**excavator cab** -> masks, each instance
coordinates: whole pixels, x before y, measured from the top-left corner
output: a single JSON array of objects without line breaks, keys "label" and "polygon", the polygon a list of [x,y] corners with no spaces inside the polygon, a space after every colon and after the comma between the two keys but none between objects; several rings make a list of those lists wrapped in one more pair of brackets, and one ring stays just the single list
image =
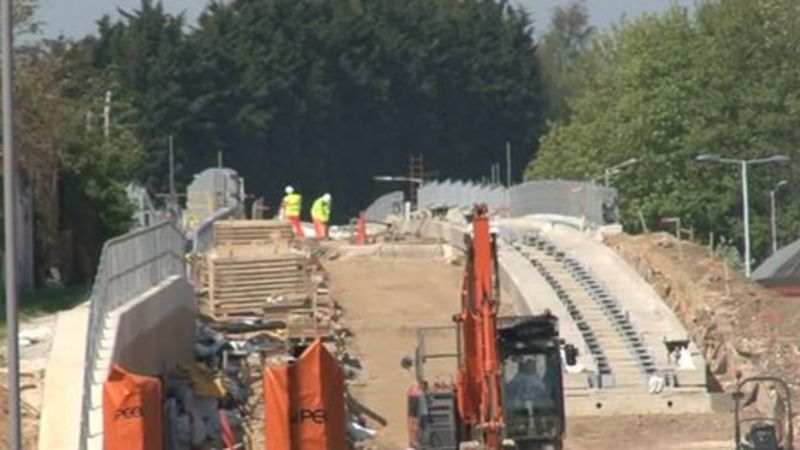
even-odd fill
[{"label": "excavator cab", "polygon": [[[737,382],[733,396],[734,408],[735,446],[736,450],[793,450],[794,439],[793,434],[791,392],[787,384],[779,378],[765,376],[742,378],[741,373],[737,373]],[[766,394],[760,393],[765,385],[767,390]],[[764,401],[759,401],[758,397],[763,395]]]},{"label": "excavator cab", "polygon": [[[498,345],[500,354],[503,386],[502,393],[503,416],[505,421],[504,440],[513,442],[519,450],[560,450],[564,434],[564,402],[562,384],[562,365],[561,342],[558,336],[558,322],[554,316],[546,314],[537,316],[500,317],[498,321]],[[574,351],[569,347],[568,352]]]}]

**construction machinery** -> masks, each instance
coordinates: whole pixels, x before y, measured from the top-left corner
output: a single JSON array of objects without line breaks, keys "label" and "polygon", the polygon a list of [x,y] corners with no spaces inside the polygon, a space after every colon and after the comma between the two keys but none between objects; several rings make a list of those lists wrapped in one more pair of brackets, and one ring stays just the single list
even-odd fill
[{"label": "construction machinery", "polygon": [[[496,234],[490,230],[490,220],[485,206],[476,206],[472,219],[472,232],[465,237],[467,258],[463,283],[461,312],[454,316],[455,326],[418,329],[416,357],[403,359],[404,368],[414,366],[417,383],[408,393],[409,433],[410,444],[419,450],[476,449],[494,450],[510,448],[524,450],[542,449],[555,450],[561,449],[565,426],[562,378],[562,351],[569,363],[573,364],[577,351],[559,339],[557,319],[548,312],[543,315],[498,318],[499,302],[499,283]],[[425,363],[434,358],[457,358],[458,369],[454,379],[444,383],[429,383],[425,376]],[[440,333],[447,328],[455,330],[456,352],[434,354],[426,349],[426,335],[433,332]]]},{"label": "construction machinery", "polygon": [[[793,419],[791,392],[786,382],[779,378],[767,376],[761,376],[742,378],[741,373],[737,373],[737,381],[733,395],[734,410],[735,442],[736,450],[794,450]],[[760,408],[756,403],[763,385],[767,388],[765,405]]]}]

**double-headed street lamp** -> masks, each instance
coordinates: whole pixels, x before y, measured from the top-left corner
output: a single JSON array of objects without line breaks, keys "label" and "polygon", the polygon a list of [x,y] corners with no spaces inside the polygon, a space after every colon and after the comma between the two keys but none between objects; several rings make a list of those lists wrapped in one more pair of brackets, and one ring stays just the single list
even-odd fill
[{"label": "double-headed street lamp", "polygon": [[748,160],[722,158],[718,155],[712,154],[700,154],[695,159],[699,162],[709,162],[733,164],[739,165],[741,173],[743,208],[744,236],[745,244],[745,274],[748,279],[751,275],[751,258],[750,241],[749,218],[748,181],[748,165],[772,163],[781,163],[789,161],[790,157],[781,154],[768,157]]},{"label": "double-headed street lamp", "polygon": [[781,180],[769,191],[770,201],[770,221],[771,227],[772,249],[772,254],[776,254],[778,246],[777,243],[776,220],[776,199],[775,201],[776,192],[782,187],[789,183],[785,180]]},{"label": "double-headed street lamp", "polygon": [[610,187],[610,182],[611,176],[617,174],[620,170],[624,168],[638,163],[638,158],[631,158],[618,164],[604,169],[604,185],[606,188]]}]

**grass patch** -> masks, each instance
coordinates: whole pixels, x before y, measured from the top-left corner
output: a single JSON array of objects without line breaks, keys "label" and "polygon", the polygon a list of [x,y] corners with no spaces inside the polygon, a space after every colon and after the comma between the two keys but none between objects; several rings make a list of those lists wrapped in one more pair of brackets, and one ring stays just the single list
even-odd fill
[{"label": "grass patch", "polygon": [[[90,292],[90,286],[55,287],[51,286],[45,286],[23,293],[20,303],[20,313],[21,317],[32,317],[60,311],[68,309],[88,299]],[[1,292],[0,293],[0,324],[5,325],[6,317],[5,286],[0,285]]]}]

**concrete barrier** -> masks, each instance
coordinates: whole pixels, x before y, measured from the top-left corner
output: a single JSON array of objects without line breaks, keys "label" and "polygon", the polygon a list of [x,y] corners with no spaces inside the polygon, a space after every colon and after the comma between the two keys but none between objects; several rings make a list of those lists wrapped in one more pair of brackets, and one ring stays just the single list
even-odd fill
[{"label": "concrete barrier", "polygon": [[[89,449],[102,449],[103,431],[102,406],[102,385],[112,364],[117,363],[133,372],[148,375],[161,375],[176,367],[178,363],[192,360],[196,318],[197,311],[193,288],[184,277],[173,276],[109,314],[95,374],[96,383],[92,384],[89,438]],[[79,410],[78,404],[69,410]]]}]

